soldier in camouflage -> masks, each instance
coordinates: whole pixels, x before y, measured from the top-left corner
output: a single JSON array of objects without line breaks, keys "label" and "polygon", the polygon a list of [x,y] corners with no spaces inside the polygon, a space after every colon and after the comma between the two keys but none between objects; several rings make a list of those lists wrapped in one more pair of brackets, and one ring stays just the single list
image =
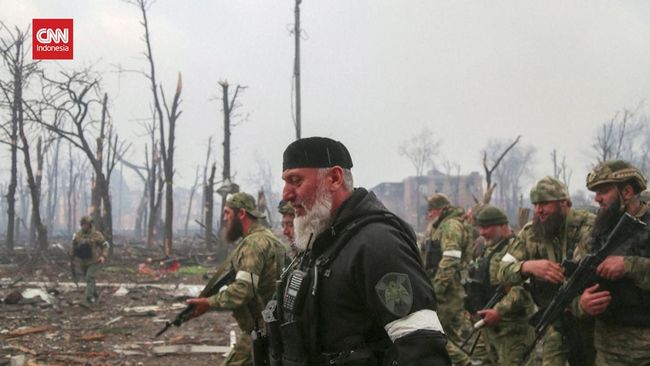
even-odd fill
[{"label": "soldier in camouflage", "polygon": [[188,300],[188,304],[195,304],[195,311],[192,316],[198,316],[211,309],[232,310],[235,320],[242,331],[234,347],[222,364],[230,366],[237,365],[252,365],[251,342],[251,333],[257,324],[261,325],[261,313],[265,303],[269,301],[275,292],[276,284],[284,264],[285,251],[284,247],[271,231],[263,226],[260,221],[266,217],[256,209],[254,198],[249,194],[241,192],[230,196],[227,201],[224,208],[224,218],[226,222],[225,236],[228,241],[232,242],[241,239],[221,270],[214,276],[221,276],[223,272],[228,270],[228,265],[232,265],[236,273],[235,281],[215,295],[208,298],[197,298]]},{"label": "soldier in camouflage", "polygon": [[[507,293],[492,309],[478,310],[477,314],[482,317],[486,326],[481,330],[483,338],[487,344],[489,358],[494,365],[510,365],[515,366],[532,364],[532,358],[525,364],[523,356],[527,346],[534,340],[534,330],[527,322],[535,310],[535,306],[528,292],[521,285],[511,286]],[[497,275],[500,261],[506,253],[510,244],[514,241],[514,236],[508,224],[508,218],[501,210],[496,207],[489,205],[482,208],[476,220],[479,228],[480,235],[485,239],[486,247],[485,251],[473,264],[469,271],[470,277],[466,288],[470,299],[469,303],[475,304],[477,309],[483,308],[494,295],[498,285]]]},{"label": "soldier in camouflage", "polygon": [[[430,248],[439,248],[440,253],[438,265],[430,263],[425,264],[430,268],[436,268],[432,282],[438,303],[438,316],[449,341],[447,345],[447,350],[454,365],[466,366],[471,363],[470,357],[458,347],[462,342],[462,330],[466,324],[463,300],[465,294],[461,281],[463,251],[468,240],[468,233],[463,222],[463,208],[453,207],[445,194],[437,193],[428,198],[428,217],[432,222],[431,230],[432,232]],[[431,255],[427,255],[427,261],[430,261]]]},{"label": "soldier in camouflage", "polygon": [[284,235],[289,242],[289,251],[288,251],[290,258],[295,258],[298,253],[298,250],[295,244],[295,234],[294,225],[295,211],[291,203],[283,200],[280,200],[278,207],[278,212],[282,215],[281,224],[282,230]]},{"label": "soldier in camouflage", "polygon": [[75,233],[72,240],[72,246],[69,253],[74,266],[77,261],[86,282],[85,297],[81,305],[88,307],[93,305],[100,298],[96,288],[96,276],[109,254],[109,244],[101,233],[93,228],[93,220],[91,216],[83,216],[80,221],[81,230]]},{"label": "soldier in camouflage", "polygon": [[[595,331],[596,365],[630,366],[635,365],[650,365],[650,236],[647,226],[645,230],[638,230],[628,233],[627,239],[608,257],[597,268],[597,273],[602,279],[599,283],[586,289],[579,298],[577,310],[578,315],[587,314],[595,317]],[[632,215],[643,221],[650,226],[650,207],[639,199],[639,193],[646,189],[646,179],[639,169],[624,161],[616,160],[604,162],[595,167],[587,177],[587,188],[596,193],[595,200],[600,206],[591,236],[581,244],[576,256],[597,250],[599,245],[610,232],[624,213]]]},{"label": "soldier in camouflage", "polygon": [[[538,181],[531,191],[530,199],[534,207],[534,216],[532,221],[527,223],[521,230],[500,263],[499,281],[505,284],[520,285],[529,278],[531,283],[530,292],[537,305],[542,308],[548,304],[559,287],[565,280],[564,270],[560,263],[564,260],[572,260],[577,245],[588,237],[592,227],[594,215],[588,212],[571,208],[571,202],[565,185],[555,178],[548,176]],[[544,338],[542,361],[544,366],[564,366],[569,356],[568,339],[563,336],[562,321],[558,321],[549,328]],[[587,330],[583,335],[584,343],[583,348],[588,349],[592,348],[591,337]],[[586,352],[585,357],[589,357],[592,353]],[[587,364],[592,363],[587,359]]]}]

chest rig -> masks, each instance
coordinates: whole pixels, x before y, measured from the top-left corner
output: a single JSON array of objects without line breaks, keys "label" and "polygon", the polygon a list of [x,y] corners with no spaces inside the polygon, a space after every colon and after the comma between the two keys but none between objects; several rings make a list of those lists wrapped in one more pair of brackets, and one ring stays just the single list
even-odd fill
[{"label": "chest rig", "polygon": [[[616,281],[603,280],[599,281],[604,290],[609,290],[611,294],[612,299],[605,312],[598,317],[608,323],[626,326],[650,326],[650,290],[643,290],[635,285],[631,279],[624,278]],[[628,239],[617,248],[612,255],[617,256],[628,256],[650,258],[650,231],[647,226],[643,229],[630,234]],[[650,225],[650,213],[647,213],[642,219],[646,224]]]},{"label": "chest rig", "polygon": [[[338,227],[333,226],[317,238],[316,243],[324,238],[331,242],[320,254],[308,249],[299,255],[285,270],[278,283],[276,296],[267,306],[263,314],[269,334],[270,355],[271,365],[277,359],[276,365],[291,366],[302,366],[328,364],[333,365],[355,364],[374,357],[369,350],[343,350],[337,353],[323,353],[319,337],[319,303],[318,298],[320,282],[331,275],[331,266],[350,239],[368,224],[382,222],[398,228],[401,232],[405,232],[405,228],[399,219],[389,212],[379,211],[370,213]],[[417,245],[409,239],[409,243],[417,253]],[[359,337],[359,341],[363,344],[363,338]]]}]

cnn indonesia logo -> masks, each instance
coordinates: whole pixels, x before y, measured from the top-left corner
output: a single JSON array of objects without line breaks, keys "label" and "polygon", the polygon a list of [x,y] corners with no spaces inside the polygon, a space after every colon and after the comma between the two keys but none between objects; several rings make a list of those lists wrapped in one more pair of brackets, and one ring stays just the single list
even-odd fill
[{"label": "cnn indonesia logo", "polygon": [[32,27],[33,31],[32,38],[32,53],[33,59],[73,59],[73,19],[33,19]]}]

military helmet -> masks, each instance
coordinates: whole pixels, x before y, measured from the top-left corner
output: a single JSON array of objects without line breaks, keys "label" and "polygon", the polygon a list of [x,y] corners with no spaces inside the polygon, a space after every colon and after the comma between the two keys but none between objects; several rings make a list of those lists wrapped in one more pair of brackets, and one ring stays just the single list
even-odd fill
[{"label": "military helmet", "polygon": [[278,212],[283,215],[286,214],[290,214],[295,215],[295,211],[291,203],[287,201],[281,200],[278,205]]},{"label": "military helmet", "polygon": [[639,169],[629,163],[622,160],[611,160],[600,163],[588,174],[586,180],[587,188],[591,191],[595,191],[599,185],[607,183],[623,183],[631,180],[636,182],[639,186],[634,189],[638,189],[637,193],[644,191],[647,187],[647,181],[645,177]]},{"label": "military helmet", "polygon": [[85,215],[81,217],[80,221],[80,225],[87,224],[88,224],[92,225],[94,221],[91,215]]},{"label": "military helmet", "polygon": [[445,195],[441,193],[435,193],[433,194],[427,198],[428,208],[429,209],[438,209],[446,207],[451,205],[449,198]]},{"label": "military helmet", "polygon": [[569,199],[568,191],[564,183],[555,178],[550,176],[546,176],[539,180],[531,190],[530,195],[530,199],[533,204]]},{"label": "military helmet", "polygon": [[481,209],[476,219],[478,226],[488,226],[499,225],[508,223],[508,219],[504,212],[498,208],[491,205],[487,205]]}]

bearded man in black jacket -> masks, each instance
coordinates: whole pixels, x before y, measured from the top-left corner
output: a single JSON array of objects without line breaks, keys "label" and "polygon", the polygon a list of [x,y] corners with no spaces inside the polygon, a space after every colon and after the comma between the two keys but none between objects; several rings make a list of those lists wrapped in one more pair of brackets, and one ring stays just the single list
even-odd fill
[{"label": "bearded man in black jacket", "polygon": [[341,142],[321,137],[297,139],[286,148],[283,159],[284,200],[292,204],[296,216],[294,222],[297,246],[301,252],[296,261],[286,270],[279,287],[275,314],[280,325],[281,355],[275,354],[287,365],[451,365],[445,348],[446,338],[437,316],[435,295],[422,265],[413,230],[402,220],[387,210],[374,194],[363,188],[353,188],[351,169],[353,164],[348,150]]}]

